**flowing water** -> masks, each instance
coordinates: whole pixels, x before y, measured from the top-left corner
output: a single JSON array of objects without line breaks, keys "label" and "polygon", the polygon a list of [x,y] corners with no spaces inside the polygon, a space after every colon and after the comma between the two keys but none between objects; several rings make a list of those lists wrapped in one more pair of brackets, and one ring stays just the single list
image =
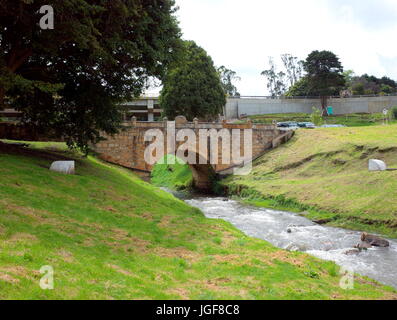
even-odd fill
[{"label": "flowing water", "polygon": [[345,254],[361,241],[361,233],[356,231],[317,225],[306,218],[294,213],[265,209],[254,207],[224,198],[195,197],[191,199],[184,199],[187,203],[200,209],[209,218],[226,220],[249,236],[265,240],[282,249],[301,251],[325,260],[334,261],[339,265],[350,269],[359,274],[369,277],[387,285],[397,288],[397,240],[390,240],[391,248],[372,248],[367,251],[363,251],[357,254]]}]

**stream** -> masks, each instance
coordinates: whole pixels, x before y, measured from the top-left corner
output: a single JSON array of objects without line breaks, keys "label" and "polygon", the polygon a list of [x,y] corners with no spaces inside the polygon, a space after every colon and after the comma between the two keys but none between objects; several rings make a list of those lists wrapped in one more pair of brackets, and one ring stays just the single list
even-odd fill
[{"label": "stream", "polygon": [[217,198],[196,196],[186,197],[173,193],[186,201],[189,205],[199,208],[208,218],[226,220],[249,236],[265,240],[277,247],[293,251],[301,251],[324,260],[334,261],[340,266],[348,268],[359,274],[372,278],[383,284],[391,286],[397,289],[397,241],[388,239],[391,244],[390,248],[373,248],[353,255],[345,254],[361,241],[361,232],[319,225],[298,214],[250,206],[227,198]]}]

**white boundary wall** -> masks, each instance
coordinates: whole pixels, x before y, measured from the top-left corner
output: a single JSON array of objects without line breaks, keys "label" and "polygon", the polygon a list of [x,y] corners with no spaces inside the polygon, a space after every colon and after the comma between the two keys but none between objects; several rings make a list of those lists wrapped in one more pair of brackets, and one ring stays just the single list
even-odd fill
[{"label": "white boundary wall", "polygon": [[[234,119],[238,118],[242,115],[259,115],[266,114],[289,113],[312,113],[312,108],[321,106],[320,99],[277,99],[255,98],[233,98],[228,100],[225,108],[227,119]],[[335,114],[368,113],[377,113],[382,112],[385,108],[389,109],[394,106],[397,106],[397,96],[386,96],[382,97],[367,97],[345,98],[333,98],[329,99],[327,104],[333,107]]]}]

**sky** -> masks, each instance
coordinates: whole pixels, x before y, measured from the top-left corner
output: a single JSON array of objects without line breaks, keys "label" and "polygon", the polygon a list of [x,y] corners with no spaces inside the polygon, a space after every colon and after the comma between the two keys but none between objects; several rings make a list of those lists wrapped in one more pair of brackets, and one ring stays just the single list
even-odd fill
[{"label": "sky", "polygon": [[268,67],[268,57],[273,56],[281,68],[280,54],[289,53],[304,60],[312,50],[329,50],[337,54],[346,70],[352,69],[359,75],[367,73],[377,76],[389,76],[397,81],[397,0],[236,0],[176,0],[179,9],[177,13],[184,39],[193,40],[207,51],[217,66],[223,65],[237,72],[242,80],[236,83],[241,94],[247,96],[267,96],[266,79],[259,74]]}]

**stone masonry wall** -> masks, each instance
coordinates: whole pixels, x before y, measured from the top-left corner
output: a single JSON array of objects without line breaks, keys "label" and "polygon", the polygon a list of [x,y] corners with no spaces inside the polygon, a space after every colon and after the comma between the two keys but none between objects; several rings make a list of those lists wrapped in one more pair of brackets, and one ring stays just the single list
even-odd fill
[{"label": "stone masonry wall", "polygon": [[[113,137],[107,136],[105,141],[98,143],[94,148],[95,150],[103,160],[137,170],[150,172],[153,167],[146,163],[144,158],[145,150],[152,142],[145,142],[144,140],[146,131],[150,129],[156,129],[161,131],[165,135],[164,147],[165,151],[167,138],[166,133],[166,122],[130,122],[125,124],[125,128],[123,132]],[[186,129],[191,129],[195,131],[197,141],[195,146],[189,146],[189,150],[199,154],[199,148],[198,129],[215,129],[218,131],[224,129],[229,130],[230,137],[232,130],[240,130],[241,134],[240,153],[244,157],[244,129],[252,129],[253,137],[252,136],[253,148],[253,158],[256,158],[268,149],[272,147],[272,142],[279,137],[283,136],[284,132],[279,130],[274,126],[243,124],[241,125],[200,123],[197,122],[193,123],[186,123],[176,126],[176,134],[179,130]],[[218,165],[214,165],[214,171],[221,171],[239,164],[240,163],[226,164],[222,164],[222,156],[226,149],[220,139],[218,145]],[[183,142],[176,143],[177,150]],[[203,158],[208,158],[207,155],[198,155]]]}]

